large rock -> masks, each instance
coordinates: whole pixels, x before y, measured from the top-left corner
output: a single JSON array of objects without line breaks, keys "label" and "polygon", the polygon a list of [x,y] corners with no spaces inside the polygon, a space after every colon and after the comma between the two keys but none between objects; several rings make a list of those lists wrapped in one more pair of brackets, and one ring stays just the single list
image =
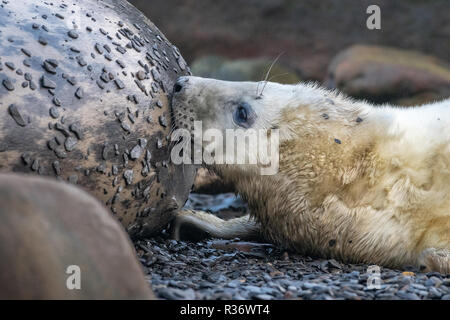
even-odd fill
[{"label": "large rock", "polygon": [[408,51],[385,47],[356,45],[351,47],[337,55],[330,64],[325,82],[328,87],[337,88],[354,97],[367,99],[377,103],[383,103],[387,102],[400,105],[416,105],[446,98],[450,96],[450,64],[436,58],[412,51]]},{"label": "large rock", "polygon": [[289,68],[276,61],[262,58],[248,59],[228,59],[218,56],[206,56],[195,60],[192,64],[192,73],[197,76],[220,79],[220,80],[235,81],[259,81],[264,80],[273,62],[273,66],[268,77],[272,81],[287,84],[292,84],[300,82],[300,78],[297,74],[295,70]]},{"label": "large rock", "polygon": [[122,227],[98,201],[77,187],[51,179],[41,177],[12,174],[0,174],[0,299],[145,299],[154,298],[128,237]]},{"label": "large rock", "polygon": [[172,126],[169,108],[169,101],[173,83],[178,76],[188,74],[188,69],[177,48],[170,43],[152,22],[125,0],[104,0],[100,1],[80,0],[73,2],[58,0],[48,1],[23,0],[19,1],[3,1],[0,5],[0,110],[0,171],[33,173],[55,177],[77,184],[101,201],[112,211],[133,236],[149,235],[158,231],[172,218],[171,211],[184,204],[194,179],[193,167],[171,165],[169,159],[169,144],[166,138]]}]

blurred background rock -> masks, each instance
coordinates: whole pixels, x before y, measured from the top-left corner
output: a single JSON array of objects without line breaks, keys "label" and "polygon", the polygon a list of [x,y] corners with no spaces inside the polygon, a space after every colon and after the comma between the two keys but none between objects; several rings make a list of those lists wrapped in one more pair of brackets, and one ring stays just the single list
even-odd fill
[{"label": "blurred background rock", "polygon": [[[295,83],[299,81],[317,81],[330,88],[337,88],[351,96],[378,104],[389,103],[407,106],[421,104],[450,97],[450,1],[446,0],[243,0],[220,1],[200,0],[130,0],[133,4],[151,18],[173,43],[177,45],[191,67],[194,75],[230,80],[262,80],[266,71],[276,56],[283,53],[270,75],[272,81],[284,83]],[[230,190],[229,186],[220,186],[220,180],[207,174],[203,169],[197,177],[195,190],[207,190],[211,193]],[[381,10],[381,30],[369,30],[366,26],[367,6],[377,4]]]}]

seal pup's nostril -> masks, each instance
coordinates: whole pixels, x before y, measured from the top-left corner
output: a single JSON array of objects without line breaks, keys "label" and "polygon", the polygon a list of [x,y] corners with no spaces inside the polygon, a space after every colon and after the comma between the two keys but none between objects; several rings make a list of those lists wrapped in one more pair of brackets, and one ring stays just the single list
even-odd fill
[{"label": "seal pup's nostril", "polygon": [[174,93],[179,93],[183,88],[184,84],[188,82],[188,78],[186,77],[179,77],[176,82],[173,89],[174,91]]},{"label": "seal pup's nostril", "polygon": [[174,92],[177,93],[181,91],[182,89],[182,85],[178,84],[180,83],[175,83],[174,88]]}]

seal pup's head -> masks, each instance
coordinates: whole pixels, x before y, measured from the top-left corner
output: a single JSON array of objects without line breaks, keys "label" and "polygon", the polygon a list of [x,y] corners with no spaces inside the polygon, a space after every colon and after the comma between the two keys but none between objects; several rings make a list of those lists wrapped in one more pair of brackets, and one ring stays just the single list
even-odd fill
[{"label": "seal pup's head", "polygon": [[[283,85],[275,83],[239,82],[232,82],[196,77],[180,77],[174,85],[172,101],[172,111],[176,127],[196,132],[200,131],[203,135],[202,148],[205,148],[205,140],[215,143],[223,152],[222,156],[223,162],[214,164],[233,164],[235,168],[250,170],[273,165],[269,159],[262,161],[261,149],[266,148],[268,158],[272,156],[271,151],[275,151],[274,130],[278,130],[275,137],[285,139],[289,134],[282,125],[283,121],[283,110],[287,109],[295,99],[295,86]],[[236,143],[232,149],[228,146],[230,134],[234,134]],[[224,138],[221,142],[216,141],[217,133]],[[212,153],[215,160],[219,159],[215,149]],[[201,128],[194,129],[194,123],[201,124]],[[238,156],[244,157],[245,161],[239,161]],[[234,158],[236,162],[230,161],[229,155]],[[199,140],[194,139],[194,144],[198,144]],[[239,139],[244,142],[239,146]],[[216,137],[211,139],[212,133]],[[252,162],[251,157],[256,160]],[[260,146],[265,143],[264,147]]]},{"label": "seal pup's head", "polygon": [[[268,82],[264,84],[256,82],[235,82],[189,76],[185,76],[178,79],[174,86],[172,102],[172,109],[176,124],[180,128],[190,129],[194,121],[202,121],[204,131],[212,128],[224,130],[229,129],[266,129],[277,128],[280,121],[280,110],[290,105],[289,101],[295,98],[295,86]],[[264,87],[264,92],[259,92]]]}]

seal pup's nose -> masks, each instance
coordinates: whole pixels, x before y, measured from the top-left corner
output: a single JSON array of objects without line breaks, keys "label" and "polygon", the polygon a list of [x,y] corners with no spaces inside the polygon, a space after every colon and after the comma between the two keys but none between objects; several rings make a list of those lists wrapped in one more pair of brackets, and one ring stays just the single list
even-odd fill
[{"label": "seal pup's nose", "polygon": [[183,88],[189,80],[189,78],[187,77],[179,77],[174,85],[173,90],[174,93],[179,93]]}]

